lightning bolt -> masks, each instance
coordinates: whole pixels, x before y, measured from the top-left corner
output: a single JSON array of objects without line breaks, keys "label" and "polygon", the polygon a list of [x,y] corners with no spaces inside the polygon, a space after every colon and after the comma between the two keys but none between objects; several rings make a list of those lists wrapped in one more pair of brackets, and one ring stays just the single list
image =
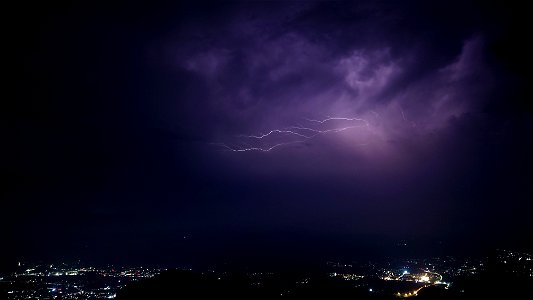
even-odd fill
[{"label": "lightning bolt", "polygon": [[405,122],[409,122],[412,127],[416,127],[416,123],[413,121],[407,119],[405,115],[404,111],[400,106],[400,112],[401,110],[402,117]]},{"label": "lightning bolt", "polygon": [[407,121],[406,117],[405,116],[404,110],[401,108],[400,109],[402,116],[403,120],[406,121]]},{"label": "lightning bolt", "polygon": [[277,148],[281,146],[305,142],[305,141],[301,140],[303,141],[295,141],[283,143],[279,143],[267,148],[255,147],[241,148],[237,148],[231,147],[223,143],[214,143],[212,144],[218,145],[226,149],[227,150],[234,152],[244,152],[253,151],[268,152]]},{"label": "lightning bolt", "polygon": [[274,129],[276,130],[271,130],[271,131],[265,134],[259,135],[238,135],[241,137],[253,138],[258,139],[262,139],[271,135],[275,133],[285,133],[294,135],[306,138],[310,138],[308,136],[301,134],[300,133],[288,130],[284,130]]},{"label": "lightning bolt", "polygon": [[350,118],[344,117],[333,117],[327,116],[326,118],[321,120],[304,118],[305,121],[318,124],[321,126],[331,121],[362,122],[364,125],[356,125],[337,127],[326,129],[314,128],[300,125],[296,126],[292,126],[280,129],[274,129],[269,131],[268,133],[256,135],[238,135],[238,137],[242,138],[258,140],[263,140],[275,135],[284,135],[297,137],[299,139],[286,142],[276,143],[272,145],[262,146],[260,145],[254,146],[241,142],[246,147],[239,147],[231,146],[225,143],[212,143],[229,151],[236,152],[246,152],[250,151],[269,152],[283,146],[305,142],[318,136],[330,133],[337,133],[352,129],[366,127],[368,130],[370,125],[368,121],[364,119],[355,117]]},{"label": "lightning bolt", "polygon": [[367,125],[365,126],[369,126],[369,122],[364,119],[360,118],[353,118],[335,117],[330,117],[328,116],[327,118],[322,120],[310,119],[304,118],[306,121],[319,123],[322,124],[326,123],[327,122],[335,120],[348,121],[358,121],[363,122]]},{"label": "lightning bolt", "polygon": [[309,138],[315,137],[316,136],[320,134],[328,133],[332,132],[335,133],[343,131],[350,129],[356,128],[367,127],[365,126],[349,126],[338,128],[329,129],[325,130],[319,130],[306,127],[292,126],[290,128],[294,129],[310,131],[315,133],[315,134],[308,137]]}]

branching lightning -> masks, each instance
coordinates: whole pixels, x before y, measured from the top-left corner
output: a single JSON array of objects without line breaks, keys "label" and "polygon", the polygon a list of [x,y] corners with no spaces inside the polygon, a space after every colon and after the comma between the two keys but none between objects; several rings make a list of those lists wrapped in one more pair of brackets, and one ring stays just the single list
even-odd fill
[{"label": "branching lightning", "polygon": [[415,122],[408,119],[405,114],[403,109],[400,106],[400,112],[401,110],[402,117],[405,122],[409,122],[412,127],[416,127],[416,123]]},{"label": "branching lightning", "polygon": [[309,138],[308,136],[301,134],[300,133],[288,130],[284,130],[274,129],[276,130],[271,130],[271,131],[265,134],[259,135],[238,135],[241,137],[245,137],[258,139],[262,139],[271,135],[275,133],[283,133],[290,134],[298,136],[305,138]]},{"label": "branching lightning", "polygon": [[365,126],[369,126],[369,122],[364,119],[360,118],[353,118],[335,117],[328,117],[325,119],[321,120],[309,119],[305,119],[306,121],[319,123],[322,124],[326,123],[327,122],[336,120],[345,121],[358,121],[363,122],[367,125]]},{"label": "branching lightning", "polygon": [[307,138],[311,138],[314,137],[320,134],[329,133],[335,133],[343,131],[350,129],[357,128],[366,127],[366,125],[364,126],[350,126],[338,128],[329,129],[325,130],[319,130],[306,127],[295,126],[291,126],[290,128],[299,130],[306,131],[314,132],[315,134],[312,135]]},{"label": "branching lightning", "polygon": [[[237,137],[250,140],[255,140],[256,145],[249,145],[246,140],[242,140],[237,143],[244,146],[233,146],[226,143],[213,143],[228,151],[237,152],[246,152],[250,151],[269,152],[280,147],[293,144],[302,143],[319,136],[331,133],[337,133],[356,128],[364,128],[369,129],[370,124],[367,120],[355,117],[350,118],[344,117],[328,117],[320,120],[303,118],[306,122],[317,124],[316,126],[304,126],[299,124],[296,126],[292,126],[284,128],[271,130],[267,133],[256,135],[240,135]],[[319,128],[332,121],[340,121],[344,123],[349,122],[358,122],[363,124],[329,128],[325,129]],[[284,137],[292,137],[298,139],[285,142],[274,142],[271,140],[280,135]]]},{"label": "branching lightning", "polygon": [[228,150],[234,152],[244,152],[253,151],[268,152],[277,148],[281,146],[299,143],[301,143],[305,141],[303,140],[299,141],[294,141],[282,143],[275,144],[272,146],[264,148],[260,147],[245,147],[241,148],[231,147],[223,143],[215,143],[213,144],[218,145]]}]

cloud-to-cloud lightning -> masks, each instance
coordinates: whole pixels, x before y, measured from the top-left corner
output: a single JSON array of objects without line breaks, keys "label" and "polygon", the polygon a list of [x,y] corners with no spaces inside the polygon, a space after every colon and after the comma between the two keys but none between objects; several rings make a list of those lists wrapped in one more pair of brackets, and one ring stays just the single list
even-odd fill
[{"label": "cloud-to-cloud lightning", "polygon": [[271,131],[265,134],[259,135],[239,135],[242,137],[254,138],[258,139],[262,139],[267,137],[273,134],[277,133],[284,134],[290,134],[306,138],[309,138],[309,136],[304,135],[294,131],[289,130],[285,130],[275,129],[276,130],[271,130]]},{"label": "cloud-to-cloud lightning", "polygon": [[305,141],[303,140],[299,141],[295,141],[283,143],[274,144],[273,146],[267,147],[261,148],[263,147],[240,147],[238,148],[229,146],[223,143],[215,143],[213,144],[218,145],[228,150],[234,152],[244,152],[253,151],[268,152],[275,149],[276,148],[281,146],[299,143],[301,143]]},{"label": "cloud-to-cloud lightning", "polygon": [[368,126],[369,122],[364,119],[360,118],[353,118],[335,117],[328,117],[325,119],[321,120],[309,119],[305,119],[305,120],[318,123],[323,124],[329,121],[339,120],[344,121],[359,121],[363,122]]},{"label": "cloud-to-cloud lightning", "polygon": [[315,128],[297,125],[281,129],[274,129],[269,131],[268,133],[256,135],[238,135],[239,138],[258,141],[267,139],[268,138],[274,139],[280,135],[287,136],[291,136],[298,139],[285,142],[277,142],[267,141],[257,145],[250,145],[241,140],[238,143],[246,146],[231,146],[226,143],[213,143],[222,147],[226,150],[237,152],[257,151],[264,152],[268,152],[280,147],[304,142],[314,138],[320,135],[331,133],[337,133],[348,130],[358,128],[364,128],[369,129],[370,125],[368,121],[362,118],[352,117],[353,118],[341,117],[328,117],[321,120],[304,118],[304,120],[310,123],[316,123],[320,126],[331,121],[356,122],[363,123],[363,125],[355,125],[336,127],[325,129]]}]

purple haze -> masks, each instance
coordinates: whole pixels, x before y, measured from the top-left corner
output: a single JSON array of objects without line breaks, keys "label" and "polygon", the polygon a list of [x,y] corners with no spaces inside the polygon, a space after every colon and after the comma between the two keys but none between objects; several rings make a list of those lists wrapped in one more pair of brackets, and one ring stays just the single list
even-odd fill
[{"label": "purple haze", "polygon": [[[532,228],[532,118],[530,84],[531,48],[525,45],[525,19],[514,17],[519,10],[495,4],[456,1],[397,1],[311,2],[244,2],[107,5],[83,3],[39,13],[22,35],[24,49],[17,50],[23,80],[16,86],[21,98],[13,102],[13,149],[7,169],[15,181],[8,193],[5,226],[27,219],[7,239],[16,246],[12,256],[41,249],[50,256],[71,253],[101,258],[180,262],[272,261],[280,257],[328,258],[345,257],[350,259],[360,253],[390,254],[400,239],[431,245],[427,254],[441,246],[461,252],[493,245],[530,246]],[[47,237],[51,231],[64,237],[59,243]]]}]

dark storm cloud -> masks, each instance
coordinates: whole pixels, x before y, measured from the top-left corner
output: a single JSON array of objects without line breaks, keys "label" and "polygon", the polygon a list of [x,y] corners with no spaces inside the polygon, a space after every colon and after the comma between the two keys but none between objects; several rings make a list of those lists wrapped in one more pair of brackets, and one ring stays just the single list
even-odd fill
[{"label": "dark storm cloud", "polygon": [[[13,173],[7,213],[1,224],[9,224],[15,252],[31,253],[33,249],[49,247],[49,253],[74,252],[120,258],[126,251],[133,257],[175,257],[175,261],[217,259],[239,249],[250,249],[250,253],[282,252],[291,247],[299,255],[312,248],[323,254],[354,253],[367,242],[416,238],[460,240],[478,236],[480,241],[524,240],[532,225],[525,213],[531,210],[531,119],[529,83],[530,49],[523,44],[526,18],[510,18],[520,10],[483,2],[385,1],[327,2],[249,2],[122,4],[84,3],[38,12],[17,40],[17,61],[23,66],[17,75],[17,97],[9,139],[15,141],[8,170]],[[246,136],[297,128],[309,137],[275,133],[262,140]],[[233,152],[228,149],[265,148],[289,142],[270,151]],[[65,236],[57,245],[48,235],[51,231]],[[329,117],[357,118],[316,123]],[[28,220],[14,229],[17,219]]]},{"label": "dark storm cloud", "polygon": [[[487,158],[476,158],[476,151],[482,151],[485,143],[499,143],[492,134],[499,126],[497,121],[487,128],[486,123],[498,118],[485,113],[486,105],[500,83],[488,59],[488,43],[492,42],[493,32],[487,30],[485,17],[468,5],[432,6],[417,5],[333,3],[296,3],[289,8],[272,4],[267,11],[261,4],[239,6],[224,12],[224,18],[187,23],[176,33],[169,34],[157,46],[164,55],[164,67],[182,72],[200,82],[202,99],[193,96],[178,100],[191,103],[190,110],[170,113],[168,123],[184,114],[196,116],[191,122],[204,130],[201,135],[213,166],[230,181],[252,176],[246,187],[239,184],[234,189],[242,189],[244,194],[233,191],[219,200],[233,207],[231,198],[247,199],[253,216],[277,197],[290,208],[294,222],[313,227],[317,223],[336,228],[335,222],[326,219],[341,215],[340,211],[352,211],[354,218],[346,217],[342,231],[401,234],[426,232],[424,226],[440,233],[452,234],[456,231],[447,224],[448,218],[466,222],[466,214],[457,213],[467,197],[455,191],[454,176],[461,186],[469,179],[461,175]],[[275,129],[286,130],[296,126],[327,130],[355,124],[340,121],[318,126],[304,119],[324,119],[328,117],[362,118],[368,125],[300,141],[298,136],[275,134],[259,141],[241,135],[261,135]],[[285,192],[262,201],[256,195],[269,189],[270,183]],[[266,153],[260,151],[232,152],[227,149],[268,148],[279,143],[290,143]],[[472,197],[487,197],[481,186],[475,185]],[[325,212],[323,216],[313,215],[314,209]],[[263,223],[274,223],[271,213]],[[315,184],[321,192],[303,186]],[[373,225],[375,218],[388,221]],[[209,142],[224,143],[223,147],[217,147]],[[403,230],[396,227],[405,219]],[[498,200],[487,198],[486,203]],[[425,217],[414,218],[423,212]]]},{"label": "dark storm cloud", "polygon": [[[392,141],[417,135],[423,135],[446,128],[450,120],[479,110],[492,84],[489,68],[485,66],[483,32],[475,32],[467,27],[466,33],[443,37],[445,44],[454,51],[435,51],[435,46],[427,44],[425,29],[433,23],[420,23],[421,31],[413,31],[410,19],[420,16],[407,14],[405,10],[391,5],[344,5],[317,3],[304,3],[288,9],[278,7],[264,13],[261,5],[230,11],[222,24],[215,21],[216,31],[210,23],[195,27],[185,26],[184,34],[170,35],[163,45],[166,60],[171,62],[165,67],[182,70],[198,81],[206,92],[181,100],[192,104],[185,112],[198,117],[192,122],[205,129],[204,139],[235,142],[233,136],[240,134],[257,134],[305,123],[304,118],[323,119],[327,116],[353,118],[361,118],[369,122],[368,132],[352,130],[354,136],[362,134],[366,136],[348,141],[355,145],[389,147]],[[173,117],[180,119],[180,111],[176,113]]]}]

